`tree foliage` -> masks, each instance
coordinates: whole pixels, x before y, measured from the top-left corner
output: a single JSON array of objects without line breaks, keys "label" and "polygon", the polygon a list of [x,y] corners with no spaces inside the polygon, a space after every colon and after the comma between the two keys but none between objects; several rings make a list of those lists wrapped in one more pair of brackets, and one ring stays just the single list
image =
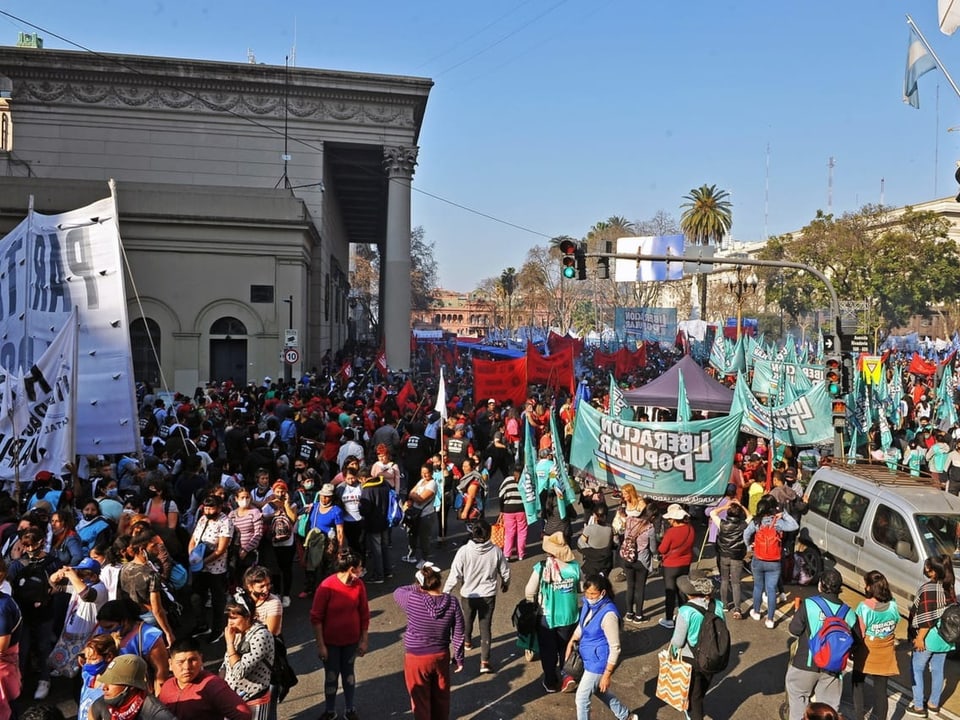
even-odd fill
[{"label": "tree foliage", "polygon": [[693,242],[700,245],[721,244],[723,239],[728,233],[732,223],[732,208],[727,191],[718,189],[715,185],[705,185],[692,189],[688,195],[684,196],[683,211],[680,222],[681,231]]},{"label": "tree foliage", "polygon": [[[912,314],[928,314],[933,304],[960,299],[960,248],[948,238],[949,221],[930,211],[917,212],[908,206],[900,217],[892,214],[890,208],[868,204],[858,211],[837,217],[821,212],[795,237],[788,235],[772,238],[760,254],[763,259],[782,259],[814,266],[830,279],[840,300],[867,300],[872,302],[878,315],[891,327],[904,324]],[[821,282],[800,270],[765,270],[767,299],[781,303],[785,311],[795,318],[811,310],[829,306],[829,296]]]}]

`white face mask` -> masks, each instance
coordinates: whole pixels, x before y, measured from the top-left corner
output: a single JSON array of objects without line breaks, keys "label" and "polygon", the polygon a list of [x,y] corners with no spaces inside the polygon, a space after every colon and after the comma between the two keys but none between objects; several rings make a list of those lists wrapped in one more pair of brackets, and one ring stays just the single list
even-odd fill
[{"label": "white face mask", "polygon": [[241,498],[237,500],[237,504],[239,508],[246,508],[250,506],[251,502],[250,498]]}]

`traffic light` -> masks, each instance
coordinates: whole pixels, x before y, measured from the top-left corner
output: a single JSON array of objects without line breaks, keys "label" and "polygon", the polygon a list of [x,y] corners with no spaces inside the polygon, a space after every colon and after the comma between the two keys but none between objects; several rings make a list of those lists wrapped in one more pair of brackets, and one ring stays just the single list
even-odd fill
[{"label": "traffic light", "polygon": [[[597,259],[597,277],[600,279],[610,279],[610,257],[601,257]],[[605,241],[605,253],[608,255],[612,254],[613,250],[613,243],[610,241]]]},{"label": "traffic light", "polygon": [[825,367],[825,382],[827,391],[831,398],[838,398],[843,395],[842,378],[842,358],[839,356],[830,356],[826,358]]},{"label": "traffic light", "polygon": [[578,268],[578,257],[579,251],[578,246],[572,239],[566,239],[561,242],[559,247],[562,254],[562,276],[567,279],[573,279],[577,276]]},{"label": "traffic light", "polygon": [[851,353],[843,353],[841,361],[841,392],[845,395],[853,391],[853,382],[856,370],[856,363],[855,359]]}]

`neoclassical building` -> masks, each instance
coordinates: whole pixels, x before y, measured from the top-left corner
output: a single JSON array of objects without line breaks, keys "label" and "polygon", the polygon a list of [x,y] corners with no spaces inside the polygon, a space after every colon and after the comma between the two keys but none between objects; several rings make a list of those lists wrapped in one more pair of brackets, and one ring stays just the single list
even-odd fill
[{"label": "neoclassical building", "polygon": [[[391,369],[409,369],[410,182],[416,165],[421,125],[432,83],[429,79],[259,65],[9,47],[0,47],[0,95],[6,94],[13,126],[13,148],[0,151],[0,235],[23,219],[31,202],[40,213],[62,212],[108,196],[108,179],[116,182],[135,373],[139,381],[164,379],[170,390],[188,391],[208,380],[252,381],[310,369],[328,348],[337,349],[347,339],[348,252],[350,242],[375,244],[380,248],[386,351]],[[283,348],[295,339],[299,361],[285,365]]]}]

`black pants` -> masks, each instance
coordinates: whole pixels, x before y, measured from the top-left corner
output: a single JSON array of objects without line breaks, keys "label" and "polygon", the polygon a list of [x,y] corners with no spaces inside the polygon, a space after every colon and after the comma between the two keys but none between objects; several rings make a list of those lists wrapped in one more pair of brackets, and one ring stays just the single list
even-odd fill
[{"label": "black pants", "polygon": [[694,667],[691,672],[691,680],[689,698],[689,704],[687,713],[690,720],[703,720],[704,716],[704,699],[714,674],[702,673]]},{"label": "black pants", "polygon": [[353,550],[359,553],[361,557],[366,557],[366,550],[365,535],[362,522],[358,521],[356,522],[344,522],[344,534],[347,545]]},{"label": "black pants", "polygon": [[272,583],[273,591],[279,594],[282,598],[290,595],[292,584],[292,573],[293,563],[296,551],[295,545],[287,546],[275,546],[273,548],[275,555],[277,566],[280,572],[279,576],[272,576]]},{"label": "black pants", "polygon": [[553,689],[560,689],[560,675],[564,660],[567,645],[577,624],[555,628],[548,628],[541,622],[537,628],[541,664],[546,685]]},{"label": "black pants", "polygon": [[[873,716],[879,718],[887,717],[888,707],[888,698],[887,689],[888,677],[884,676],[871,675],[874,687]],[[865,714],[864,695],[865,674],[854,670],[852,676],[852,690],[855,718],[863,718]]]},{"label": "black pants", "polygon": [[689,573],[690,565],[676,567],[663,567],[665,602],[665,619],[672,620],[675,608],[680,604],[680,600],[676,582],[679,577]]},{"label": "black pants", "polygon": [[626,613],[634,613],[639,616],[643,616],[643,608],[645,596],[645,585],[647,581],[649,573],[648,569],[639,562],[633,563],[628,563],[624,562],[624,569],[627,584],[626,588],[625,609]]},{"label": "black pants", "polygon": [[472,640],[474,620],[479,620],[479,625],[481,644],[481,662],[489,662],[492,634],[491,629],[493,612],[496,604],[496,596],[482,597],[461,598],[461,606],[465,621],[465,636],[468,641]]},{"label": "black pants", "polygon": [[[211,638],[215,638],[223,631],[225,624],[225,609],[227,593],[227,573],[215,574],[203,571],[194,574],[192,584],[195,595],[199,597],[199,606],[197,610],[198,625],[206,625],[211,631]],[[208,595],[211,599],[210,622],[206,622],[207,613],[206,602]]]}]

